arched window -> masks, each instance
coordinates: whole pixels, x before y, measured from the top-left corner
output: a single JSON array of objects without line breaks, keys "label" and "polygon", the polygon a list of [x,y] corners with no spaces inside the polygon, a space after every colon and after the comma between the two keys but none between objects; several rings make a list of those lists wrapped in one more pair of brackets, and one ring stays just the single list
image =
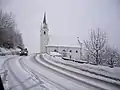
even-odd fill
[{"label": "arched window", "polygon": [[57,52],[56,48],[54,51],[55,52]]},{"label": "arched window", "polygon": [[62,51],[63,57],[64,57],[68,56],[67,55],[65,48],[63,51],[62,49],[63,53]]},{"label": "arched window", "polygon": [[65,50],[62,51],[65,52]]},{"label": "arched window", "polygon": [[72,50],[68,51],[71,52],[72,52]]},{"label": "arched window", "polygon": [[70,56],[70,60],[72,58],[71,54]]},{"label": "arched window", "polygon": [[76,52],[77,53],[78,53],[77,49]]},{"label": "arched window", "polygon": [[46,34],[45,30],[44,32],[44,36]]}]

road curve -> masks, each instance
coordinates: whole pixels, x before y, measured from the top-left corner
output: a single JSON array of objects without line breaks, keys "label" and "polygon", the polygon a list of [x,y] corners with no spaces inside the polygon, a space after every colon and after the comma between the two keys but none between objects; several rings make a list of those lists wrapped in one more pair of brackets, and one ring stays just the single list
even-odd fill
[{"label": "road curve", "polygon": [[[65,74],[67,74],[69,76],[74,76],[72,78],[77,76],[78,78],[75,80],[78,81],[78,83],[82,82],[87,85],[92,87],[96,87],[97,89],[101,89],[104,90],[102,89],[113,90],[119,90],[120,89],[120,85],[115,83],[109,82],[95,78],[81,73],[75,71],[69,70],[64,67],[64,68],[60,66],[57,66],[57,65],[50,62],[48,61],[50,60],[45,60],[42,56],[41,59],[42,57],[41,61],[38,62],[37,60],[38,63],[44,62],[45,63],[44,66],[46,64],[47,66],[47,64],[52,67],[57,70],[58,68],[59,71],[62,70],[60,71],[64,73],[63,71],[65,71]],[[93,83],[97,82],[97,84],[93,84]],[[84,78],[85,79],[80,79],[80,78]],[[69,74],[66,73],[67,71]],[[97,90],[95,88],[93,89]],[[92,84],[91,83],[92,80]]]},{"label": "road curve", "polygon": [[[84,82],[74,78],[70,76],[55,70],[43,64],[44,60],[39,61],[42,63],[37,62],[36,57],[35,59],[36,55],[35,55],[31,57],[33,59],[25,60],[24,62],[26,65],[34,70],[38,73],[38,72],[44,76],[45,77],[49,79],[47,80],[50,80],[55,83],[61,86],[66,88],[68,90],[81,90],[79,89],[84,90],[104,90],[106,89],[96,86],[94,86],[90,84],[88,84]],[[62,90],[64,89],[59,89]],[[38,69],[35,69],[36,68]],[[57,79],[54,79],[55,78]]]},{"label": "road curve", "polygon": [[[23,90],[27,90],[27,88],[23,83],[14,72],[11,67],[10,62],[11,60],[20,59],[22,58],[19,57],[15,57],[8,59],[4,62],[4,66],[3,66],[5,70],[6,68],[9,72],[8,76],[9,74],[10,76],[8,77],[13,79],[11,80],[10,83],[13,83],[15,80],[14,87],[13,85],[14,89],[20,89],[21,88]],[[21,85],[23,87],[16,87],[20,85]],[[11,81],[13,80],[13,82]],[[11,88],[12,88],[12,87],[11,86]]]},{"label": "road curve", "polygon": [[[29,73],[34,77],[41,83],[38,84],[43,83],[44,83],[44,88],[47,88],[45,89],[50,90],[49,88],[50,86],[52,90],[68,90],[66,88],[59,85],[50,80],[38,72],[31,68],[29,68],[31,67],[25,64],[23,59],[20,59],[19,62],[22,67],[25,71]],[[30,61],[32,58],[29,58]],[[27,60],[26,57],[25,60]],[[31,88],[33,88],[32,86]]]},{"label": "road curve", "polygon": [[[68,69],[62,68],[62,67],[59,67],[46,61],[46,60],[44,60],[44,58],[41,57],[41,59],[40,60],[42,61],[38,62],[38,60],[36,60],[36,57],[34,57],[34,58],[36,62],[38,63],[45,66],[46,67],[53,70],[55,72],[59,73],[61,75],[68,79],[68,80],[72,81],[74,83],[78,84],[78,85],[81,85],[87,88],[85,88],[90,90],[105,90],[104,88],[96,86],[86,82],[86,81],[80,80],[79,79],[75,78],[73,76],[72,74],[75,74],[75,76],[77,76],[77,74],[75,73],[70,72],[70,74],[67,74],[68,71],[70,70],[67,70]],[[51,68],[50,66],[52,66]],[[63,71],[65,71],[65,73]],[[61,71],[62,71],[62,72]],[[71,74],[71,75],[70,74]],[[80,88],[79,89],[80,89]]]},{"label": "road curve", "polygon": [[43,87],[39,82],[35,82],[38,81],[33,77],[35,76],[31,76],[31,73],[26,71],[25,69],[24,71],[24,69],[19,62],[21,60],[23,60],[27,57],[21,56],[15,56],[15,57],[8,59],[4,62],[3,68],[9,71],[8,77],[9,81],[8,79],[9,85],[10,86],[9,89],[14,90],[42,90],[40,89],[49,90],[44,88],[46,87]]},{"label": "road curve", "polygon": [[[10,78],[13,78],[10,80],[14,80],[13,85],[17,85],[15,86],[17,87],[11,90],[18,90],[21,88],[22,90],[38,90],[42,89],[47,90],[119,90],[120,86],[113,83],[109,83],[105,81],[101,80],[98,79],[90,76],[85,75],[82,73],[76,71],[72,71],[72,70],[61,66],[43,58],[44,57],[39,57],[39,54],[33,54],[29,56],[18,56],[12,57],[8,59],[4,62],[3,68],[9,70]],[[95,84],[91,83],[89,82],[95,82]],[[28,76],[28,77],[26,80],[25,78]],[[18,77],[21,76],[23,77]],[[19,71],[16,71],[17,70]],[[20,74],[22,75],[19,75]],[[99,85],[100,84],[102,85]],[[36,88],[37,86],[37,89]]]}]

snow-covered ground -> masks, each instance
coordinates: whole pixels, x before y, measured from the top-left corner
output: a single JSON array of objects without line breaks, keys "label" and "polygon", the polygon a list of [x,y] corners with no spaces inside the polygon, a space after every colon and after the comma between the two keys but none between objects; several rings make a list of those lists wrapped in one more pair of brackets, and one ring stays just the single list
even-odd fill
[{"label": "snow-covered ground", "polygon": [[5,61],[10,58],[15,57],[13,56],[8,55],[6,56],[0,56],[0,72],[1,74],[4,70],[3,66]]},{"label": "snow-covered ground", "polygon": [[7,79],[9,78],[7,78],[8,72],[4,67],[4,63],[9,59],[14,57],[15,56],[8,55],[6,56],[0,56],[0,75],[2,79],[3,83],[5,87],[5,89],[8,85]]},{"label": "snow-covered ground", "polygon": [[35,74],[33,74],[28,70],[26,70],[24,65],[22,65],[21,60],[25,60],[27,58],[23,56],[13,55],[7,55],[5,56],[0,56],[0,73],[4,86],[5,90],[48,90],[44,88],[46,87],[43,87],[42,82],[39,82],[34,75]]},{"label": "snow-covered ground", "polygon": [[120,68],[118,67],[111,68],[106,66],[101,66],[97,65],[99,66],[88,64],[81,64],[76,62],[64,60],[60,57],[53,57],[47,54],[42,55],[45,57],[43,58],[46,58],[50,60],[56,62],[54,63],[60,64],[64,66],[67,66],[75,68],[86,72],[90,72],[91,74],[95,74],[96,75],[105,77],[119,82],[120,84]]},{"label": "snow-covered ground", "polygon": [[[100,66],[97,67],[93,65],[84,64],[80,64],[75,62],[67,61],[62,60],[60,57],[52,57],[49,55],[45,54],[41,55],[45,58],[45,60],[39,57],[39,54],[32,54],[28,56],[6,55],[7,56],[0,56],[0,65],[1,70],[7,70],[7,80],[5,84],[6,88],[13,90],[107,90],[119,90],[120,81],[112,80],[111,80],[108,78],[102,77],[98,75],[92,73],[86,72],[88,71],[81,70],[81,68],[85,69],[91,72],[91,70],[95,70],[95,71],[99,70],[98,72],[103,72],[101,73],[108,72],[105,68],[105,70],[107,71],[102,70],[100,71]],[[107,74],[112,76],[111,72],[112,73],[116,72],[115,71],[113,72],[111,71]],[[104,67],[102,67],[103,68],[104,70]],[[118,73],[119,75],[119,72]],[[116,79],[116,76],[115,77]]]},{"label": "snow-covered ground", "polygon": [[[115,80],[104,77],[90,73],[91,72],[86,72],[81,70],[67,65],[61,64],[61,62],[57,63],[52,60],[51,61],[51,56],[49,57],[48,55],[47,59],[44,53],[42,56],[44,57],[44,60],[46,63],[44,63],[47,66],[57,71],[64,74],[65,75],[67,75],[80,81],[80,82],[78,83],[83,82],[87,84],[91,85],[91,87],[93,86],[97,86],[97,88],[101,88],[107,90],[119,90],[120,86],[120,82]],[[42,63],[41,62],[41,59],[40,61],[38,56],[38,60],[37,58],[38,62]],[[91,90],[94,90],[90,88],[88,88]],[[47,65],[46,62],[47,63],[49,64]]]},{"label": "snow-covered ground", "polygon": [[6,87],[10,90],[48,90],[44,88],[46,87],[43,87],[42,82],[39,82],[39,80],[37,80],[35,75],[30,71],[28,69],[22,62],[23,59],[23,61],[28,59],[26,58],[28,57],[23,56],[19,57],[21,56],[17,56],[11,59],[9,59],[5,62],[4,66],[8,71],[8,84],[7,82],[8,87]]},{"label": "snow-covered ground", "polygon": [[20,50],[18,49],[9,49],[1,48],[0,46],[0,55],[14,55],[18,54]]},{"label": "snow-covered ground", "polygon": [[[63,74],[59,73],[59,71],[54,71],[54,69],[52,69],[50,65],[46,64],[43,62],[42,62],[42,59],[39,59],[39,61],[41,61],[39,64],[34,58],[34,60],[30,59],[26,59],[28,60],[24,60],[24,62],[33,72],[37,72],[33,74],[36,74],[43,83],[44,81],[44,84],[43,85],[49,89],[47,90],[81,90],[79,89],[84,90],[91,90],[87,87],[85,87],[85,85],[81,83],[77,83],[77,81],[71,80],[73,78],[69,79],[71,78]],[[100,88],[96,89],[99,90],[99,89]]]}]

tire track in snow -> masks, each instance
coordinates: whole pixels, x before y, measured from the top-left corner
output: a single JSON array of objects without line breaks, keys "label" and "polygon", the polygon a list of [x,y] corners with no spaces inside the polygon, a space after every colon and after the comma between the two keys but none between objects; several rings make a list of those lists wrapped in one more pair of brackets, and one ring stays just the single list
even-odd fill
[{"label": "tire track in snow", "polygon": [[[68,64],[66,64],[62,62],[58,63],[60,62],[55,61],[54,62],[68,66],[78,69],[80,69],[82,71],[88,72],[92,74],[93,74],[107,78],[112,79],[118,81],[120,81],[120,79],[118,78],[113,77],[106,75],[98,73],[93,71],[89,71],[89,70],[78,67]],[[70,60],[66,60],[62,59],[65,61],[69,61]],[[74,60],[73,62],[75,62]],[[77,63],[78,63],[78,62],[77,61]]]},{"label": "tire track in snow", "polygon": [[19,62],[21,66],[25,71],[31,75],[31,79],[37,83],[33,85],[32,84],[29,88],[28,86],[28,90],[40,85],[41,88],[46,90],[48,90],[44,88],[47,88],[42,85],[44,83],[42,81],[38,80],[38,78],[36,74],[31,70],[30,71],[29,67],[26,66],[23,62],[24,59],[22,58],[23,59],[19,59]]},{"label": "tire track in snow", "polygon": [[[37,72],[33,69],[28,66],[23,62],[23,60],[21,59],[19,61],[21,65],[23,67],[23,69],[29,73],[33,74],[37,80],[39,80],[40,82],[42,82],[41,79],[43,80],[43,82],[45,81],[45,82],[49,83],[51,85],[57,88],[57,90],[69,90],[66,87],[64,87],[58,84],[57,84],[54,82],[50,80],[44,76],[42,75],[39,72]],[[32,57],[31,60],[33,60],[34,58],[32,58],[37,56],[37,54],[33,56],[31,56]],[[33,88],[34,86],[32,86],[28,89]],[[39,85],[39,84],[36,84]],[[39,78],[40,77],[40,79]],[[35,86],[37,86],[35,85]],[[40,83],[41,84],[41,83]]]},{"label": "tire track in snow", "polygon": [[6,59],[3,64],[2,67],[3,71],[4,70],[8,67],[5,66],[6,62],[9,62],[7,61],[15,58],[18,56],[14,56],[16,57],[11,57]]},{"label": "tire track in snow", "polygon": [[[81,77],[82,76],[84,78],[90,78],[90,80],[93,80],[91,79],[100,81],[101,85],[103,83],[106,85],[111,85],[109,86],[113,85],[111,86],[116,86],[117,90],[119,90],[120,86],[115,84],[116,83],[111,83],[113,84],[106,82],[102,81],[104,80],[100,80],[98,79],[93,77],[93,78],[89,76],[84,75],[80,73],[78,73],[74,71],[69,70],[65,68],[58,66],[49,62],[42,57],[41,58],[40,60],[42,61],[40,62],[36,60],[40,65],[41,63],[42,62],[56,68],[61,70],[62,71],[64,71],[70,73],[71,75],[67,75],[69,77],[79,82],[81,82],[89,86],[96,87],[96,89],[105,90],[106,90],[106,87],[102,88],[102,87],[97,85],[97,86],[86,81],[74,78],[75,77],[72,77],[70,76],[73,75]],[[55,71],[59,72],[59,71],[55,69]],[[67,74],[63,73],[65,75]],[[49,66],[48,68],[50,68]],[[43,63],[43,65],[44,65],[44,64]],[[60,73],[61,73],[62,72],[60,72]],[[96,84],[97,84],[97,83],[96,82]]]},{"label": "tire track in snow", "polygon": [[[43,64],[43,62],[48,64],[48,62],[44,62],[44,60],[41,60],[41,62],[40,62],[36,60],[36,57],[37,55],[32,58],[34,59],[34,62],[38,63],[39,64],[39,66],[43,66],[43,67],[46,67],[48,69],[52,71],[56,74],[66,78],[66,79],[73,81],[74,83],[78,84],[78,85],[84,85],[84,87],[87,87],[88,89],[91,88],[91,90],[107,90],[101,87],[96,86],[89,83],[86,83],[87,82],[81,81],[81,80],[77,79],[64,73],[61,72],[59,71],[54,69],[54,68],[52,68]],[[57,67],[58,68],[61,69],[60,67]],[[64,71],[64,68],[62,69]],[[76,82],[74,82],[75,80]],[[54,65],[53,65],[54,66]],[[77,82],[77,83],[76,83]]]},{"label": "tire track in snow", "polygon": [[[4,68],[7,67],[8,71],[12,74],[15,79],[19,84],[20,85],[14,85],[17,86],[23,85],[21,86],[22,90],[27,90],[27,88],[23,83],[17,76],[13,71],[11,67],[10,66],[10,62],[9,64],[10,60],[17,58],[16,59],[18,58],[16,57],[8,59],[4,62]],[[24,58],[22,57],[18,59]]]},{"label": "tire track in snow", "polygon": [[[63,70],[69,71],[69,72],[74,74],[74,73],[79,76],[80,75],[84,76],[84,77],[88,78],[88,77],[94,80],[97,80],[103,83],[105,83],[106,86],[110,85],[109,86],[117,88],[119,90],[120,86],[120,82],[112,81],[112,82],[105,80],[107,79],[102,80],[104,79],[94,77],[89,75],[89,76],[75,71],[73,71],[69,69],[64,68],[58,65],[54,64],[53,63],[48,61],[49,60],[44,59],[44,58],[41,54],[41,59],[42,57],[43,61],[51,65],[59,68]],[[96,73],[95,75],[97,76]],[[59,64],[59,63],[58,62],[58,64]],[[70,67],[70,66],[69,65],[69,67]],[[89,72],[88,71],[88,73],[89,73]],[[99,76],[99,75],[98,74],[98,76]]]}]

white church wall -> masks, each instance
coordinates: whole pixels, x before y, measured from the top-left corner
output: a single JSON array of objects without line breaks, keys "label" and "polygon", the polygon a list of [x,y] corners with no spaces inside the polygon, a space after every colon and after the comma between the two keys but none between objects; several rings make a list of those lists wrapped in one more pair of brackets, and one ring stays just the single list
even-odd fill
[{"label": "white church wall", "polygon": [[67,52],[67,49],[64,47],[59,47],[58,51],[59,49],[59,52],[64,53],[62,52]]},{"label": "white church wall", "polygon": [[80,55],[81,49],[79,48],[70,48],[69,50],[71,56],[72,54],[72,59],[75,60],[80,60]]},{"label": "white church wall", "polygon": [[70,59],[75,60],[80,60],[80,52],[81,52],[80,48],[76,47],[73,47],[69,48],[71,47],[67,47],[53,46],[47,46],[46,49],[47,47],[47,51],[48,53],[52,52],[57,51],[62,54],[64,54],[62,55]]},{"label": "white church wall", "polygon": [[54,48],[55,47],[46,47],[47,49],[47,53],[53,52]]},{"label": "white church wall", "polygon": [[80,60],[80,48],[75,48],[73,51],[73,53],[75,60]]}]

